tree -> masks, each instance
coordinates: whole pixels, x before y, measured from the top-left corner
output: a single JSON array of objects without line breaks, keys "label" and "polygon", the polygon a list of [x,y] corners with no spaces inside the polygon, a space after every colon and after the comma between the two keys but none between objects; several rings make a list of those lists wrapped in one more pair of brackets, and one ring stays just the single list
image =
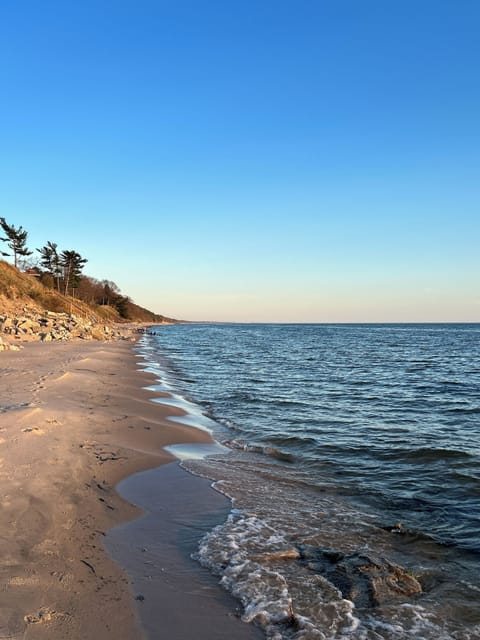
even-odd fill
[{"label": "tree", "polygon": [[40,262],[45,271],[50,274],[55,279],[58,291],[60,291],[60,277],[62,273],[60,258],[57,249],[57,244],[48,241],[46,245],[40,249],[37,249],[41,256]]},{"label": "tree", "polygon": [[[15,268],[18,266],[18,257],[20,256],[25,257],[34,253],[26,248],[26,241],[28,234],[21,226],[17,228],[13,225],[9,225],[3,217],[0,217],[0,225],[7,237],[0,237],[0,241],[7,242],[8,247],[13,251]],[[4,252],[1,252],[3,256],[11,255]]]},{"label": "tree", "polygon": [[64,292],[66,296],[70,287],[73,295],[73,290],[77,287],[82,270],[88,259],[83,258],[78,252],[71,250],[66,250],[61,253],[60,260],[60,264],[63,269],[64,287]]},{"label": "tree", "polygon": [[120,296],[115,300],[115,307],[121,317],[125,319],[129,319],[130,315],[130,311],[131,299],[127,296]]},{"label": "tree", "polygon": [[100,282],[103,287],[103,293],[102,300],[101,304],[106,305],[114,304],[116,299],[118,298],[120,293],[120,289],[115,282],[106,279]]}]

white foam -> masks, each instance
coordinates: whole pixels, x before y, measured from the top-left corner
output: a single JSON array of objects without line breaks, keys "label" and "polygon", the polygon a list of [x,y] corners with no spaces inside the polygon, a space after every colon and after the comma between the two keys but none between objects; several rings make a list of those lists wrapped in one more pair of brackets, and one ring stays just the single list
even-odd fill
[{"label": "white foam", "polygon": [[208,444],[202,443],[197,444],[193,443],[183,443],[181,444],[176,444],[163,447],[165,450],[173,455],[181,461],[188,460],[199,460],[211,455],[223,453],[226,449],[217,443]]},{"label": "white foam", "polygon": [[195,558],[221,578],[220,584],[241,601],[244,608],[242,619],[246,622],[254,622],[264,628],[267,640],[479,640],[480,629],[451,630],[437,620],[434,613],[417,603],[401,603],[367,611],[357,612],[353,603],[345,598],[326,578],[309,570],[295,558],[294,548],[286,531],[275,529],[264,519],[254,514],[235,509],[230,514],[225,523],[216,527],[202,539]]},{"label": "white foam", "polygon": [[[221,576],[221,584],[240,600],[245,608],[242,618],[245,622],[256,622],[264,629],[269,640],[284,638],[322,640],[345,637],[345,629],[349,633],[359,627],[359,621],[353,614],[354,604],[343,598],[336,588],[320,576],[310,576],[302,584],[302,589],[292,587],[287,560],[282,568],[282,550],[286,552],[285,559],[292,547],[280,531],[275,531],[268,523],[254,515],[235,510],[230,515],[225,524],[217,527],[202,539],[196,557],[202,564]],[[270,559],[279,560],[280,565],[270,566]],[[326,629],[319,629],[318,620],[323,620]],[[310,611],[316,613],[317,621],[309,615]]]}]

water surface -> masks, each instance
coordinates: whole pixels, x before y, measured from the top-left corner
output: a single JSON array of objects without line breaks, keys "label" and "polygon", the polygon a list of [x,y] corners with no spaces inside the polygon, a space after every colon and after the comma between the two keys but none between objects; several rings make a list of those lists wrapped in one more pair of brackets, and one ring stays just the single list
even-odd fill
[{"label": "water surface", "polygon": [[[261,624],[270,638],[438,638],[468,640],[480,637],[480,358],[480,325],[174,325],[157,329],[155,336],[146,336],[139,347],[162,388],[174,393],[174,401],[189,410],[187,421],[212,430],[216,439],[228,448],[206,459],[183,462],[191,471],[214,479],[217,488],[232,498],[234,508],[227,521],[203,538],[196,557],[220,577],[223,585],[241,599],[245,607],[244,619]],[[307,549],[334,550],[344,554],[367,554],[399,564],[418,578],[424,593],[371,607],[353,606],[315,563],[301,558],[280,558],[279,552]]]}]

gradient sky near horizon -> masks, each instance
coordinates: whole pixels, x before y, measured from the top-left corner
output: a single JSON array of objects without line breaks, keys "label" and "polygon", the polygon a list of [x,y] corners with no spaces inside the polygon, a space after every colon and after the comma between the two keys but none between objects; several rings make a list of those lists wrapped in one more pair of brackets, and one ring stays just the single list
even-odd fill
[{"label": "gradient sky near horizon", "polygon": [[0,215],[29,231],[29,247],[41,247],[48,239],[88,257],[86,274],[114,281],[138,303],[165,315],[194,320],[317,322],[480,321],[480,2],[474,0],[115,0],[0,0]]}]

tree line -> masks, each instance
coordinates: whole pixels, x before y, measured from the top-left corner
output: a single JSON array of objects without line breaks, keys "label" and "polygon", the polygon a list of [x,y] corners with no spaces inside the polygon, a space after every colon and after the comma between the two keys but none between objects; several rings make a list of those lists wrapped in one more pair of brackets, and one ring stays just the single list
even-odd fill
[{"label": "tree line", "polygon": [[56,243],[49,241],[42,247],[36,250],[40,257],[36,260],[26,260],[35,253],[27,248],[27,241],[28,233],[22,226],[16,227],[7,223],[6,218],[0,217],[0,227],[5,235],[0,240],[7,244],[12,253],[0,251],[0,255],[6,257],[13,256],[14,264],[17,269],[20,263],[25,269],[28,265],[37,272],[40,280],[45,286],[55,289],[60,293],[78,298],[90,304],[107,305],[116,308],[121,317],[128,318],[129,307],[131,300],[126,296],[121,295],[119,287],[113,282],[109,280],[100,280],[87,276],[82,273],[84,267],[88,260],[75,250],[66,250],[60,251]]}]

